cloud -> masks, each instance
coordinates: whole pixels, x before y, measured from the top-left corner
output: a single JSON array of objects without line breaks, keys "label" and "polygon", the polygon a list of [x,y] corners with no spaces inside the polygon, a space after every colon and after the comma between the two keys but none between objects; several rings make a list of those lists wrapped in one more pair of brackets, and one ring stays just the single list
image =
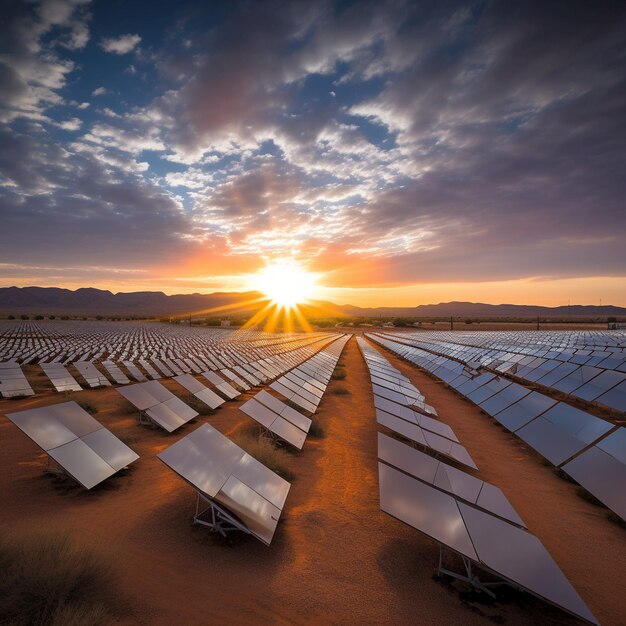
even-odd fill
[{"label": "cloud", "polygon": [[[82,68],[67,49],[80,46],[87,22],[87,7],[70,2],[50,3],[15,12],[5,36],[14,56],[0,55],[1,115],[7,124],[26,117],[29,129],[14,128],[5,137],[10,148],[0,165],[7,191],[8,228],[57,258],[71,247],[59,227],[49,226],[64,248],[27,234],[25,224],[40,214],[70,221],[75,237],[92,214],[100,230],[94,250],[79,249],[101,260],[109,237],[117,254],[126,250],[133,232],[141,243],[129,253],[134,267],[153,264],[153,249],[168,249],[173,269],[182,265],[190,278],[203,263],[228,266],[231,260],[277,254],[294,254],[325,271],[335,285],[400,285],[414,282],[502,280],[506,277],[616,275],[626,266],[621,234],[626,226],[622,164],[625,156],[626,73],[624,63],[626,4],[607,2],[593,12],[585,2],[455,3],[362,0],[354,3],[322,2],[231,3],[228,13],[208,16],[201,7],[189,18],[180,17],[160,41],[129,34],[100,41],[102,48],[117,55],[131,52],[141,76],[150,76],[150,91],[123,88],[110,78],[91,95],[120,94],[114,109],[97,109],[105,117],[72,118],[65,108],[65,88],[72,108],[85,109],[84,94],[70,92],[69,76],[82,77]],[[153,247],[147,245],[140,223],[147,223]],[[66,137],[58,128],[82,133]]]},{"label": "cloud", "polygon": [[105,38],[101,40],[100,47],[106,52],[121,55],[131,52],[141,41],[141,37],[136,34],[128,34],[117,37]]},{"label": "cloud", "polygon": [[64,130],[71,131],[76,131],[80,129],[82,125],[82,121],[78,118],[70,118],[72,119],[65,120],[56,124],[56,126]]},{"label": "cloud", "polygon": [[[54,48],[58,42],[67,48],[77,49],[84,46],[88,39],[87,21],[90,17],[84,9],[85,2],[68,0],[47,0],[38,5],[18,2],[8,2],[3,8],[3,18],[0,24],[0,39],[3,43],[0,59],[0,122],[10,122],[19,118],[47,121],[46,112],[48,108],[63,103],[63,99],[59,93],[66,85],[67,77],[75,68],[73,61],[61,59]],[[49,40],[47,36],[53,30],[60,35],[55,39]]]}]

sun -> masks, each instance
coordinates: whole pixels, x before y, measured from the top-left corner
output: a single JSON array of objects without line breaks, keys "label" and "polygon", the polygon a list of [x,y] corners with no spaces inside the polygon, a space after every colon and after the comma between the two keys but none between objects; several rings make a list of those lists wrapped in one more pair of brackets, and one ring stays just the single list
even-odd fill
[{"label": "sun", "polygon": [[261,270],[254,278],[254,288],[266,295],[276,306],[289,309],[303,303],[312,296],[316,285],[316,276],[302,268],[297,262],[290,260],[280,260],[271,263]]}]

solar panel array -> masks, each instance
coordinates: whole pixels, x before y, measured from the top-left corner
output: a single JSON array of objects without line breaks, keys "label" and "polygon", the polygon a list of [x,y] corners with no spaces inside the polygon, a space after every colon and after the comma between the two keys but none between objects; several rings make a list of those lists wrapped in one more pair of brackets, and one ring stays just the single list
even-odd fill
[{"label": "solar panel array", "polygon": [[235,530],[249,533],[267,545],[271,543],[291,485],[262,464],[208,424],[204,424],[156,456],[196,490],[198,499],[194,523],[205,525],[222,534]]},{"label": "solar panel array", "polygon": [[140,420],[160,427],[168,432],[172,432],[199,415],[199,413],[186,404],[157,381],[149,381],[144,383],[140,383],[117,388],[118,392],[138,409],[140,414]]},{"label": "solar panel array", "polygon": [[4,398],[8,398],[34,395],[34,392],[28,381],[24,375],[19,364],[14,361],[0,362],[0,393]]},{"label": "solar panel array", "polygon": [[345,345],[349,339],[351,335],[344,335],[300,365],[296,367],[270,385],[272,389],[276,391],[292,403],[311,414],[315,413]]},{"label": "solar panel array", "polygon": [[403,335],[397,337],[398,341],[392,341],[389,335],[367,334],[370,338],[447,383],[451,387],[478,406],[503,426],[512,432],[554,465],[560,468],[616,514],[626,520],[626,454],[623,447],[609,445],[613,441],[623,441],[626,430],[594,415],[491,372],[478,370],[445,356],[408,345]]},{"label": "solar panel array", "polygon": [[[80,391],[79,381],[92,388],[117,384],[124,385],[134,381],[142,382],[187,374],[204,374],[210,380],[220,378],[215,384],[230,398],[278,376],[315,353],[325,343],[338,336],[332,333],[288,334],[274,334],[255,331],[241,331],[234,333],[217,329],[198,327],[188,328],[158,324],[116,324],[85,322],[12,322],[8,324],[0,322],[0,329],[7,328],[0,335],[0,370],[4,359],[14,359],[4,364],[6,370],[11,369],[11,380],[0,388],[7,395],[17,396],[33,393],[22,374],[18,385],[15,381],[21,371],[20,362],[26,364],[37,362],[52,373],[51,381],[57,391]],[[68,367],[76,369],[77,381]]]},{"label": "solar panel array", "polygon": [[531,382],[572,396],[577,399],[598,404],[621,413],[626,412],[626,333],[622,331],[600,332],[596,331],[488,332],[420,332],[416,334],[402,334],[402,341],[464,363],[489,369],[497,373],[504,373],[523,382]]},{"label": "solar panel array", "polygon": [[[409,525],[438,542],[441,550],[439,571],[465,581],[488,593],[492,585],[481,581],[473,570],[474,565],[519,589],[525,590],[592,624],[599,623],[537,537],[524,529],[498,516],[470,504],[451,492],[447,492],[402,471],[391,464],[379,462],[379,484],[381,509],[395,518]],[[443,559],[445,551],[461,556],[465,569],[465,574],[444,568]]]},{"label": "solar panel array", "polygon": [[60,467],[64,473],[70,476],[85,488],[90,489],[136,460],[138,455],[99,423],[75,402],[68,402],[7,414],[7,418],[15,424],[54,460]]},{"label": "solar panel array", "polygon": [[43,370],[48,377],[55,388],[57,392],[74,391],[78,391],[83,390],[81,386],[65,367],[62,363],[55,362],[43,363],[41,366]]},{"label": "solar panel array", "polygon": [[224,398],[211,390],[200,382],[190,374],[182,374],[173,379],[182,386],[197,399],[207,405],[212,409],[216,409],[225,402]]},{"label": "solar panel array", "polygon": [[[436,540],[440,546],[439,572],[467,582],[491,595],[491,583],[482,582],[473,570],[474,565],[516,588],[525,590],[593,624],[598,622],[540,541],[526,529],[522,519],[499,488],[386,435],[378,432],[378,458],[380,507],[383,511]],[[395,430],[391,421],[380,419],[377,400],[384,397],[376,395],[377,378],[393,384],[399,406],[408,407],[418,391],[413,384],[362,338],[356,338],[370,372],[378,422],[420,445],[425,451],[449,458],[453,457],[406,435],[406,429]],[[446,551],[461,556],[465,569],[464,574],[445,568],[443,560]],[[458,441],[450,429],[448,435]]]},{"label": "solar panel array", "polygon": [[[477,467],[450,427],[434,418],[435,410],[425,403],[425,398],[413,384],[395,368],[376,350],[362,338],[357,337],[358,344],[370,372],[377,422],[432,453],[440,455],[472,468]],[[391,400],[387,394],[390,389],[395,394]]]},{"label": "solar panel array", "polygon": [[93,388],[108,386],[111,384],[104,374],[98,370],[94,363],[87,361],[77,361],[72,364],[78,371],[89,386]]},{"label": "solar panel array", "polygon": [[[331,376],[349,336],[345,336],[336,340],[274,383],[269,386],[279,393],[290,402],[305,409],[311,413],[315,412],[324,394]],[[263,389],[240,407],[242,411],[265,428],[274,436],[298,449],[302,449],[313,420],[283,402]]]}]

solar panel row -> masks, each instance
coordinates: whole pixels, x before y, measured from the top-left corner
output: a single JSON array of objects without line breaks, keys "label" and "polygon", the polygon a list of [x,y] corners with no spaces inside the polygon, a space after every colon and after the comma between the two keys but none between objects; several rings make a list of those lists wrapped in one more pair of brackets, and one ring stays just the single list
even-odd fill
[{"label": "solar panel row", "polygon": [[[440,455],[469,467],[476,469],[476,465],[467,451],[460,443],[450,427],[434,418],[436,411],[425,403],[424,397],[414,385],[385,359],[381,354],[361,338],[357,337],[358,344],[370,372],[377,422],[433,454]],[[375,383],[382,379],[404,391],[395,393],[394,400],[389,399],[388,388]]]},{"label": "solar panel row", "polygon": [[492,372],[478,373],[446,357],[390,340],[388,336],[368,335],[368,337],[439,378],[473,402],[553,464],[560,468],[583,486],[595,497],[622,518],[626,520],[626,454],[621,454],[609,445],[610,453],[601,447],[605,441],[623,441],[626,430],[588,413],[499,376]]},{"label": "solar panel row", "polygon": [[[465,581],[489,594],[492,583],[483,583],[473,570],[474,566],[497,576],[500,580],[527,591],[591,623],[597,621],[539,540],[525,529],[524,522],[499,488],[386,435],[378,432],[379,488],[381,509],[439,542],[441,549],[439,571]],[[432,452],[433,448],[423,443],[414,433],[417,427],[406,413],[410,396],[405,396],[405,402],[394,404],[398,409],[389,413],[381,411],[381,406],[389,410],[393,400],[377,395],[376,385],[372,385],[378,422],[407,438],[422,444],[425,450]],[[411,383],[380,354],[359,337],[358,342],[372,377],[383,370],[388,380],[397,379],[405,389],[410,389]],[[465,573],[443,568],[443,549],[462,557]],[[451,442],[460,445],[450,430]]]}]

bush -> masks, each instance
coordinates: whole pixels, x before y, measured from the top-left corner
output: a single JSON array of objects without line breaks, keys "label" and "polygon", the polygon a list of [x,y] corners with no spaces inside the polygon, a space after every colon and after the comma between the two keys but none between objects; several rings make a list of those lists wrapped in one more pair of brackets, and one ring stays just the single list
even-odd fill
[{"label": "bush", "polygon": [[98,413],[98,408],[90,402],[86,400],[81,400],[77,401],[77,403],[82,409],[89,413],[93,415]]},{"label": "bush", "polygon": [[8,315],[8,319],[11,320],[15,320],[15,316],[13,315]]},{"label": "bush", "polygon": [[0,532],[0,605],[2,609],[2,623],[18,626],[36,624],[89,624],[94,626],[108,624],[114,620],[112,601],[117,595],[114,585],[113,561],[89,547],[73,541],[67,532],[43,530],[22,531],[18,532]]},{"label": "bush", "polygon": [[21,320],[29,320],[29,316],[25,314],[22,314],[20,317]]},{"label": "bush", "polygon": [[190,394],[190,397],[182,399],[189,406],[197,412],[200,416],[211,415],[216,412],[203,402],[194,396]]},{"label": "bush", "polygon": [[258,461],[276,473],[286,480],[291,481],[294,479],[294,475],[285,465],[287,454],[284,450],[277,449],[268,437],[262,435],[254,435],[247,433],[237,433],[232,438],[235,442],[238,445],[252,456]]},{"label": "bush", "polygon": [[333,372],[334,373],[330,376],[334,380],[341,380],[345,379],[346,375],[346,372],[344,367],[340,365],[338,365]]},{"label": "bush", "polygon": [[351,393],[350,392],[346,387],[342,386],[336,386],[332,389],[332,393],[335,395],[348,395]]},{"label": "bush", "polygon": [[44,320],[44,316],[40,314],[39,314],[34,317],[35,320]]},{"label": "bush", "polygon": [[314,419],[312,422],[308,432],[308,435],[315,438],[324,438],[326,435],[325,428],[319,419]]}]

